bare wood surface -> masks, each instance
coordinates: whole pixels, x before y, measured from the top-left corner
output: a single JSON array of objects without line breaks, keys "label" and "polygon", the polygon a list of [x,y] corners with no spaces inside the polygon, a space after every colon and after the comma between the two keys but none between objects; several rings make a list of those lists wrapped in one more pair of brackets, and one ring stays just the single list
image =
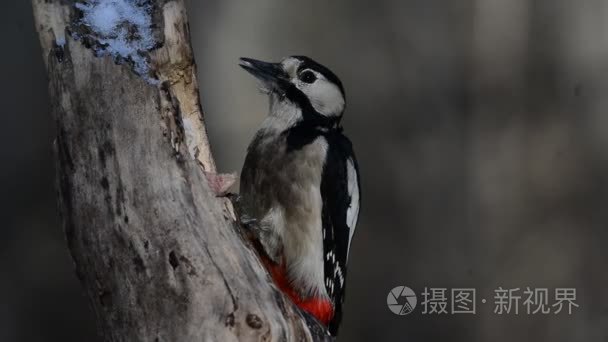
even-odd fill
[{"label": "bare wood surface", "polygon": [[105,341],[291,341],[327,339],[324,329],[304,315],[278,292],[237,228],[228,200],[216,197],[208,187],[203,171],[216,172],[204,125],[184,4],[182,0],[153,0],[150,12],[156,45],[148,51],[140,51],[150,65],[145,74],[133,72],[133,62],[97,53],[94,39],[86,38],[86,27],[81,24],[82,14],[75,6],[75,0],[33,0],[33,9],[49,77],[52,112],[57,132],[55,146],[59,207],[70,251],[74,260],[77,274],[89,298]]}]

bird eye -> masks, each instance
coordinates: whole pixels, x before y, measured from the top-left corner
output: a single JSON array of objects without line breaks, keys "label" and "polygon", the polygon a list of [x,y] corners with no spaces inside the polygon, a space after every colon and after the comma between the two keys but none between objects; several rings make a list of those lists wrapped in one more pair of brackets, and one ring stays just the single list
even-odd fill
[{"label": "bird eye", "polygon": [[300,72],[299,79],[303,82],[308,83],[310,84],[316,81],[317,77],[316,76],[313,72],[309,70],[306,70],[301,73]]}]

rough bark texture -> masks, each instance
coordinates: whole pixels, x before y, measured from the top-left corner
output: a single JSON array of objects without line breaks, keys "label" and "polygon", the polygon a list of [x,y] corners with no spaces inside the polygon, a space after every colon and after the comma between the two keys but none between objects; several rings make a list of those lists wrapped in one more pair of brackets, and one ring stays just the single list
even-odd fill
[{"label": "rough bark texture", "polygon": [[107,341],[218,341],[257,340],[270,341],[327,339],[324,329],[304,315],[278,292],[234,223],[231,205],[227,199],[217,198],[210,191],[202,171],[215,172],[203,121],[185,10],[182,0],[154,1],[151,12],[157,45],[147,53],[150,66],[149,74],[159,82],[152,82],[134,72],[128,60],[117,63],[115,58],[95,54],[95,42],[82,38],[78,9],[69,0],[33,0],[33,8],[49,76],[52,111],[57,131],[56,148],[59,206],[69,247],[75,263],[77,274],[90,299],[102,334]]}]

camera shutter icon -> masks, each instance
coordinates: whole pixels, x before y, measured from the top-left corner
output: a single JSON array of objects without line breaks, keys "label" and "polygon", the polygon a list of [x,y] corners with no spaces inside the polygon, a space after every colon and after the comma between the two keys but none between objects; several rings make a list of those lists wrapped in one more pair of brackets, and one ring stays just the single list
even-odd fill
[{"label": "camera shutter icon", "polygon": [[415,308],[417,304],[417,299],[416,295],[413,290],[408,287],[404,286],[397,286],[390,291],[387,297],[387,306],[394,314],[399,315],[406,315],[412,312]]}]

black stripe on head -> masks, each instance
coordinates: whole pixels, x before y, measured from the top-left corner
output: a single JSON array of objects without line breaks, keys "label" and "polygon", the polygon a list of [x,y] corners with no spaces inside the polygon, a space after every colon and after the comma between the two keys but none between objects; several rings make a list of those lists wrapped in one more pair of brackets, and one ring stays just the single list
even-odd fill
[{"label": "black stripe on head", "polygon": [[301,62],[298,68],[298,74],[302,70],[306,69],[310,69],[316,71],[320,73],[328,80],[333,83],[337,85],[341,92],[343,97],[345,98],[345,91],[343,85],[341,81],[331,70],[306,56],[290,56],[293,58],[297,59]]}]

